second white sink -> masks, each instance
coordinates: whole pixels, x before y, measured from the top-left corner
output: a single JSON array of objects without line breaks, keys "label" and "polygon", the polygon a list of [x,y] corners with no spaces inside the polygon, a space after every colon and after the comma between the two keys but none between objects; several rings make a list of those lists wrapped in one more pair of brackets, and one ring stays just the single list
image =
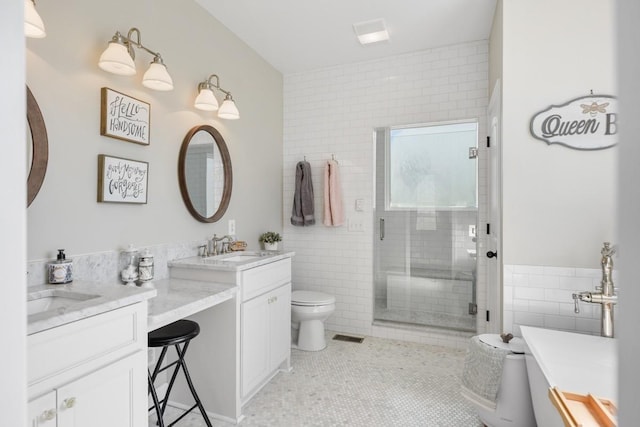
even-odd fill
[{"label": "second white sink", "polygon": [[51,289],[33,294],[29,294],[27,302],[27,314],[31,315],[47,311],[69,306],[91,299],[99,297],[98,295],[80,293],[66,290],[55,290]]},{"label": "second white sink", "polygon": [[220,261],[225,262],[245,262],[254,259],[260,258],[260,256],[252,255],[237,255],[230,257],[221,259]]}]

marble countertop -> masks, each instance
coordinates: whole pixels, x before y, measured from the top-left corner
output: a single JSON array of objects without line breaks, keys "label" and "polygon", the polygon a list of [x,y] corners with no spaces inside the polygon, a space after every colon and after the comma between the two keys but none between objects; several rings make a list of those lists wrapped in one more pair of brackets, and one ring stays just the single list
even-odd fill
[{"label": "marble countertop", "polygon": [[238,291],[238,287],[234,285],[171,278],[150,282],[157,292],[157,296],[148,301],[148,332],[198,312],[231,299]]},{"label": "marble countertop", "polygon": [[[170,261],[168,266],[174,267],[228,271],[242,271],[280,260],[293,257],[296,252],[274,251],[247,251],[241,252],[239,251],[216,256],[204,257],[192,257]],[[241,259],[246,257],[246,260]]]},{"label": "marble countertop", "polygon": [[86,299],[77,301],[71,304],[28,315],[27,326],[27,334],[29,335],[65,324],[152,298],[158,293],[154,288],[127,286],[120,284],[102,284],[84,281],[75,281],[65,285],[46,285],[30,286],[27,290],[27,300],[33,300],[56,292],[61,295],[67,293],[71,296],[81,296]]},{"label": "marble countertop", "polygon": [[535,358],[550,386],[557,386],[560,390],[583,394],[591,393],[597,396],[617,400],[617,344],[615,339],[583,334],[531,327],[527,326],[521,326],[521,332],[529,350]]}]

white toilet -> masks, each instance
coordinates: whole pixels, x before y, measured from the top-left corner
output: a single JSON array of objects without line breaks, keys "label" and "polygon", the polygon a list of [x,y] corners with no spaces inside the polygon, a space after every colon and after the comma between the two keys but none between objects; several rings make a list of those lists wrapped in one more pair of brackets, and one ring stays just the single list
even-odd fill
[{"label": "white toilet", "polygon": [[306,351],[316,351],[323,350],[326,346],[324,322],[335,310],[335,297],[321,292],[305,291],[294,291],[291,295],[291,312],[292,326],[298,330],[297,348]]}]

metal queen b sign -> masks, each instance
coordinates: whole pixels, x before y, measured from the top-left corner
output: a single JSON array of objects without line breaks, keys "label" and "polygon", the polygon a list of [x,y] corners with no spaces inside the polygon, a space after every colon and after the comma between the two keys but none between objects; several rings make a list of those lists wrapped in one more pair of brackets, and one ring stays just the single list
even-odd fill
[{"label": "metal queen b sign", "polygon": [[617,132],[618,128],[617,117],[618,105],[615,97],[608,95],[591,95],[571,100],[563,105],[552,105],[546,109],[534,115],[530,123],[530,131],[532,136],[549,144],[558,144],[580,150],[596,150],[610,148],[617,143]]}]

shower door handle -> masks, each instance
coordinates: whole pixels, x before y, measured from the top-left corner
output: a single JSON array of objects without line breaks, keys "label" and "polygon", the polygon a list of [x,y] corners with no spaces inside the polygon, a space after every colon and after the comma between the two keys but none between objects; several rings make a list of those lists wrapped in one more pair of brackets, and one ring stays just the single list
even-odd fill
[{"label": "shower door handle", "polygon": [[384,218],[380,218],[379,221],[379,236],[380,240],[384,240],[385,234],[385,222]]},{"label": "shower door handle", "polygon": [[497,251],[488,251],[486,254],[487,257],[490,258],[496,257],[497,259]]}]

